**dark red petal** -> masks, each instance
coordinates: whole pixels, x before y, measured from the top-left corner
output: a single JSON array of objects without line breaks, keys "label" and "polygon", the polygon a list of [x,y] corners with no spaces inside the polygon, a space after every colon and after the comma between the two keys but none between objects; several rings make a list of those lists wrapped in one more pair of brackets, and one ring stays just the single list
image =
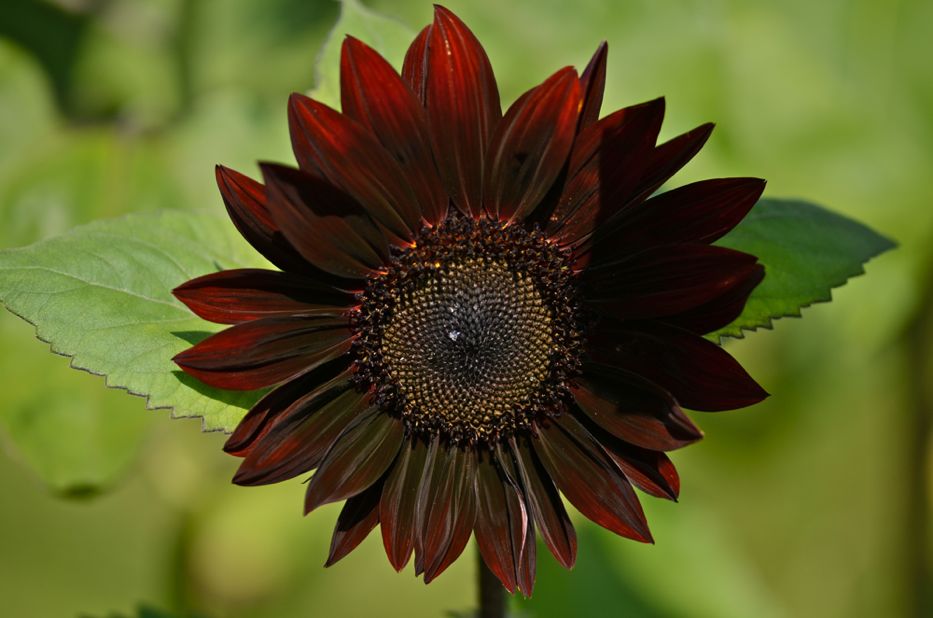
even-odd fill
[{"label": "dark red petal", "polygon": [[680,404],[691,409],[706,411],[716,411],[740,408],[757,403],[769,395],[758,385],[732,356],[722,348],[698,335],[676,327],[655,323],[646,323],[631,326],[605,327],[593,339],[590,352],[594,359],[602,363],[627,370],[642,376],[669,391]]},{"label": "dark red petal", "polygon": [[236,390],[254,390],[282,382],[301,371],[310,369],[349,351],[352,336],[344,319],[339,318],[311,316],[312,317],[266,318],[235,325],[211,336],[175,356],[173,360],[187,373],[216,388]]},{"label": "dark red petal", "polygon": [[556,559],[566,568],[571,569],[576,561],[577,541],[575,531],[553,482],[542,467],[528,441],[524,439],[510,439],[510,454],[502,448],[497,452],[500,463],[514,460],[529,510],[547,546]]},{"label": "dark red petal", "polygon": [[[535,520],[532,513],[531,501],[522,485],[520,473],[508,446],[500,442],[494,450],[495,460],[505,477],[519,492],[521,499],[520,503],[526,514],[526,524],[524,534],[524,542],[520,552],[515,559],[516,567],[517,586],[525,597],[530,597],[533,592],[536,574],[537,558],[537,546],[535,530]],[[551,487],[559,502],[560,499],[552,483]],[[573,537],[574,533],[571,525],[569,536]],[[514,510],[518,506],[510,504],[510,508]],[[575,538],[573,538],[573,545],[575,551]]]},{"label": "dark red petal", "polygon": [[475,521],[476,511],[474,482],[476,462],[474,450],[440,444],[436,439],[431,446],[417,502],[416,527],[421,536],[420,546],[415,547],[420,556],[420,564],[423,570],[425,583],[429,583],[446,569],[462,552],[472,532]]},{"label": "dark red petal", "polygon": [[326,181],[301,171],[273,164],[262,164],[262,170],[269,189],[269,203],[272,214],[286,236],[307,260],[326,271],[339,276],[358,279],[366,277],[385,263],[388,255],[388,246],[383,236],[359,205],[348,196]]},{"label": "dark red petal", "polygon": [[523,550],[518,560],[517,583],[518,587],[526,598],[531,597],[533,593],[536,574],[537,558],[537,546],[534,523],[533,519],[529,517],[526,522],[525,539]]},{"label": "dark red petal", "polygon": [[530,519],[526,510],[521,492],[511,479],[501,470],[490,453],[480,453],[478,462],[476,481],[477,503],[477,515],[474,529],[478,548],[486,564],[510,593],[514,593],[518,580],[518,574]]},{"label": "dark red petal", "polygon": [[757,286],[764,279],[765,273],[764,267],[759,264],[756,268],[749,271],[727,292],[708,302],[682,313],[664,318],[665,322],[684,328],[697,334],[706,334],[726,326],[740,316],[750,295]]},{"label": "dark red petal", "polygon": [[333,386],[318,388],[301,398],[268,423],[250,447],[233,480],[238,485],[252,486],[277,483],[310,471],[320,464],[324,456],[344,430],[354,422],[366,408],[366,396],[355,389],[347,382]]},{"label": "dark red petal", "polygon": [[633,485],[652,496],[676,501],[679,494],[680,484],[679,476],[673,464],[665,454],[654,450],[644,449],[626,443],[609,436],[600,436],[600,442],[606,451],[623,472]]},{"label": "dark red petal", "polygon": [[439,436],[434,436],[428,444],[422,476],[418,483],[419,488],[415,506],[415,520],[413,540],[414,548],[414,567],[416,576],[421,575],[425,569],[425,551],[424,547],[425,533],[426,511],[430,504],[429,493],[436,490],[431,487],[434,471],[446,461],[447,450],[441,446]]},{"label": "dark red petal", "polygon": [[298,314],[337,316],[342,315],[353,302],[352,296],[323,283],[299,275],[259,269],[234,269],[209,274],[190,280],[173,290],[173,295],[200,317],[213,322],[228,324],[234,324],[266,317]]},{"label": "dark red petal", "polygon": [[348,383],[350,376],[349,370],[350,357],[344,356],[324,364],[285,383],[268,393],[254,405],[239,423],[224,445],[224,451],[235,456],[245,456],[253,444],[283,418],[292,407],[331,388]]},{"label": "dark red petal", "polygon": [[651,101],[619,110],[580,131],[571,154],[567,180],[557,206],[549,219],[547,232],[563,244],[572,244],[592,233],[597,226],[627,204],[637,184],[644,165],[643,161],[651,155],[663,120],[665,106],[663,97]]},{"label": "dark red petal", "polygon": [[[474,450],[468,449],[463,452],[460,460],[455,467],[457,475],[454,481],[454,488],[452,500],[453,508],[449,515],[454,518],[450,525],[449,539],[444,542],[447,546],[446,550],[431,563],[426,565],[424,576],[425,584],[429,583],[444,571],[461,555],[472,534],[476,515],[476,498],[474,485],[476,460]],[[426,544],[426,561],[431,555],[431,544]],[[428,517],[428,530],[432,529],[432,518]]]},{"label": "dark red petal", "polygon": [[305,513],[309,513],[322,505],[342,500],[358,494],[372,485],[383,475],[396,458],[402,444],[405,429],[400,421],[384,413],[377,407],[372,407],[361,414],[357,421],[345,429],[324,457],[323,461],[308,485],[305,502]]},{"label": "dark red petal", "polygon": [[[580,78],[581,105],[577,126],[577,136],[581,130],[595,123],[598,119],[604,93],[606,70],[607,45],[604,41],[599,46],[584,71]],[[562,195],[570,170],[570,160],[568,159],[548,192],[539,205],[528,217],[528,221],[542,225],[546,224],[554,213],[558,202]]]},{"label": "dark red petal", "polygon": [[[715,125],[708,123],[646,151],[640,146],[634,158],[632,150],[622,142],[608,142],[600,151],[600,168],[595,186],[592,173],[580,176],[582,187],[569,183],[565,193],[596,196],[579,204],[574,214],[561,228],[557,236],[563,245],[573,244],[578,250],[589,241],[592,233],[604,222],[623,216],[647,199],[688,162],[703,147]],[[582,252],[578,258],[578,265],[584,265],[590,256],[589,252]]]},{"label": "dark red petal", "polygon": [[431,26],[426,26],[419,33],[413,41],[407,51],[404,59],[401,77],[408,85],[419,101],[423,105],[425,101],[425,85],[427,54],[427,41],[430,34]]},{"label": "dark red petal", "polygon": [[369,534],[379,522],[379,502],[382,488],[381,483],[376,483],[362,493],[347,499],[337,520],[332,539],[329,555],[324,567],[331,566],[355,549]]},{"label": "dark red petal", "polygon": [[263,185],[234,170],[218,165],[215,169],[216,180],[228,213],[238,231],[257,251],[282,270],[293,272],[306,272],[315,270],[287,241],[268,211],[266,200],[266,191]]},{"label": "dark red petal", "polygon": [[714,123],[706,123],[660,145],[652,151],[651,155],[647,157],[641,177],[633,192],[629,205],[649,197],[697,154],[709,138],[714,128]]},{"label": "dark red petal", "polygon": [[354,38],[348,37],[342,46],[341,71],[341,97],[343,113],[367,127],[398,163],[421,208],[423,217],[433,225],[444,219],[447,209],[448,197],[434,164],[426,115],[420,102],[387,61],[371,48]]},{"label": "dark red petal", "polygon": [[[640,155],[648,153],[654,148],[664,117],[666,104],[664,97],[658,98],[617,110],[604,118],[582,129],[574,145],[570,160],[570,171],[573,176],[586,172],[586,176],[596,178],[598,187],[599,174],[602,169],[609,171],[620,172],[612,168],[620,167],[626,161],[635,159]],[[568,190],[564,198],[569,201],[581,199],[574,191]],[[590,187],[593,183],[588,181],[579,185]],[[607,189],[615,190],[614,186]],[[628,176],[623,177],[630,180]]]},{"label": "dark red petal", "polygon": [[498,90],[490,62],[478,40],[460,19],[443,7],[436,6],[434,20],[427,38],[425,89],[425,99],[436,161],[449,195],[462,211],[477,217],[482,213],[484,155],[493,133],[501,117],[501,110]]},{"label": "dark red petal", "polygon": [[604,41],[599,46],[581,76],[582,107],[580,113],[579,124],[581,129],[598,121],[605,88],[606,72],[606,65],[608,49],[608,44]]},{"label": "dark red petal", "polygon": [[573,144],[581,102],[580,83],[575,70],[568,67],[557,72],[539,86],[526,93],[510,107],[493,135],[487,154],[484,204],[488,215],[507,221],[514,219],[523,220],[544,198],[564,166]]},{"label": "dark red petal", "polygon": [[618,438],[645,448],[664,451],[677,449],[701,439],[703,434],[684,413],[670,394],[653,384],[628,372],[609,367],[589,363],[584,366],[584,374],[576,379],[578,385],[572,389],[576,401],[584,415],[597,425]]},{"label": "dark red petal", "polygon": [[678,314],[700,306],[730,291],[737,286],[744,285],[751,273],[759,268],[755,256],[716,246],[684,245],[656,247],[619,261],[591,265],[584,273],[584,294],[587,301],[597,309],[621,320],[661,318]]},{"label": "dark red petal", "polygon": [[560,490],[581,513],[596,523],[622,536],[644,542],[653,542],[643,511],[629,482],[613,461],[585,428],[571,414],[563,414],[547,427],[540,430],[534,444],[534,450]]},{"label": "dark red petal", "polygon": [[289,99],[289,121],[293,147],[298,164],[302,169],[324,178],[350,195],[391,235],[400,241],[410,241],[421,228],[420,210],[415,197],[405,180],[406,176],[396,161],[363,125],[327,106],[295,92]]},{"label": "dark red petal", "polygon": [[[598,200],[590,200],[579,207],[572,221],[561,230],[561,243],[579,246],[590,240],[590,236],[600,223],[624,216],[632,209],[639,206],[697,154],[708,139],[714,127],[713,123],[708,123],[646,151],[642,150],[633,158],[624,143],[612,142],[601,150],[601,166],[598,184]],[[584,264],[589,256],[588,252],[579,262]]]},{"label": "dark red petal", "polygon": [[597,263],[601,254],[617,255],[620,249],[630,254],[658,245],[695,242],[709,244],[722,237],[739,223],[757,201],[766,185],[764,180],[752,178],[731,178],[706,180],[683,186],[653,197],[637,207],[628,209],[609,225],[594,234],[591,263]]},{"label": "dark red petal", "polygon": [[421,440],[414,440],[408,444],[404,445],[397,461],[389,475],[384,486],[380,508],[381,532],[386,553],[391,564],[397,571],[401,571],[408,562],[414,549],[416,504],[428,452],[427,445]]}]

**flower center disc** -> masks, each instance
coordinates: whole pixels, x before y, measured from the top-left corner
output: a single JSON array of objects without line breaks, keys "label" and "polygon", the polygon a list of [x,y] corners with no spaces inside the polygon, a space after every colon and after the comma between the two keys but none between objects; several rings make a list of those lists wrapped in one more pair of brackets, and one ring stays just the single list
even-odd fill
[{"label": "flower center disc", "polygon": [[465,425],[478,434],[484,433],[490,423],[499,422],[517,406],[527,403],[528,398],[547,376],[549,358],[553,351],[550,310],[544,304],[531,279],[523,273],[510,272],[506,263],[489,261],[479,258],[444,266],[425,278],[422,285],[402,298],[385,331],[383,345],[388,374],[397,383],[411,415],[426,414],[437,415],[446,425]]},{"label": "flower center disc", "polygon": [[415,245],[396,256],[385,274],[371,279],[353,322],[358,334],[356,373],[368,386],[376,386],[376,403],[403,416],[410,431],[427,435],[441,434],[452,442],[491,443],[529,425],[537,416],[558,414],[566,395],[566,378],[576,370],[579,332],[572,276],[563,255],[534,231],[456,218],[441,228],[424,233]]}]

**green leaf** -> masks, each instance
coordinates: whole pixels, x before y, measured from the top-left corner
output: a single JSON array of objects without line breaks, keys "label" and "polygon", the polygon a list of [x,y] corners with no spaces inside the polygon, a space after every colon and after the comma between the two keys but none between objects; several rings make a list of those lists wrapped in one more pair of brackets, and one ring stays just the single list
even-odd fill
[{"label": "green leaf", "polygon": [[179,372],[171,357],[219,328],[195,317],[171,295],[171,289],[191,278],[217,270],[261,265],[256,253],[238,236],[233,225],[218,216],[170,211],[163,211],[98,222],[77,228],[65,235],[22,248],[0,251],[0,301],[12,312],[35,325],[38,338],[50,343],[52,351],[72,358],[73,366],[105,377],[107,385],[146,397],[148,409],[172,408],[176,417],[202,416],[205,430],[231,430],[259,394],[214,390]]},{"label": "green leaf", "polygon": [[361,40],[374,49],[395,66],[399,68],[409,45],[415,36],[409,27],[395,19],[381,15],[368,9],[358,0],[342,0],[340,16],[319,55],[316,63],[315,84],[309,95],[313,98],[333,107],[339,107],[340,100],[339,89],[339,73],[341,46],[346,35],[351,35]]},{"label": "green leaf", "polygon": [[745,331],[772,327],[773,321],[782,317],[800,316],[802,307],[831,300],[831,290],[846,283],[848,279],[864,273],[864,264],[872,258],[895,247],[895,243],[860,223],[810,203],[798,200],[762,199],[742,222],[716,244],[757,255],[767,271],[764,280],[752,293],[742,314],[731,324],[706,336],[716,342],[725,337],[742,338]]}]

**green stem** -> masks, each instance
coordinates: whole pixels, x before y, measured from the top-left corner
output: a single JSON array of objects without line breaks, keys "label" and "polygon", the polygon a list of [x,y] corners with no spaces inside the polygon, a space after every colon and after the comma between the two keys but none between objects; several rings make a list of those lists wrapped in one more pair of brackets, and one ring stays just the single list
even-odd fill
[{"label": "green stem", "polygon": [[477,551],[478,565],[479,616],[479,618],[505,618],[505,599],[504,588],[498,579],[487,567],[481,555]]}]

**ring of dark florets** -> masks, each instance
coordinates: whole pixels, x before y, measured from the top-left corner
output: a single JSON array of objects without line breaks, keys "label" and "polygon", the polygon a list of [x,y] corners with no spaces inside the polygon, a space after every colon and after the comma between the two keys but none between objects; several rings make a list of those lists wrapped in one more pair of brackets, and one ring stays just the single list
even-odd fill
[{"label": "ring of dark florets", "polygon": [[583,317],[569,253],[548,241],[540,229],[453,214],[440,226],[424,229],[410,246],[395,249],[384,270],[370,277],[364,290],[357,294],[358,305],[350,312],[350,325],[356,336],[352,350],[356,386],[371,392],[373,404],[403,419],[408,433],[428,438],[438,435],[451,444],[491,446],[519,432],[532,431],[535,422],[561,414],[572,399],[568,387],[580,371],[583,330]]}]

